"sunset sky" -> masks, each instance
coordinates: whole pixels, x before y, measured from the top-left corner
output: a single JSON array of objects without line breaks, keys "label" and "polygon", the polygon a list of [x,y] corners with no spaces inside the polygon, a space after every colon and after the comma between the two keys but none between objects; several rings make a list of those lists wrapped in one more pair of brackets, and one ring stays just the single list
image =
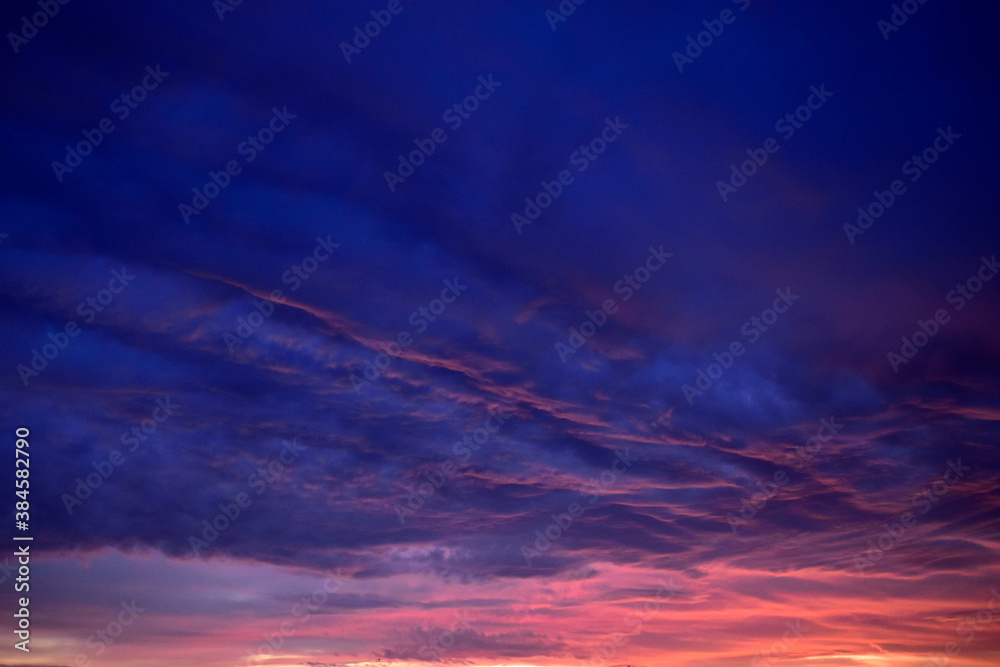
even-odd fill
[{"label": "sunset sky", "polygon": [[[0,563],[0,664],[9,667],[426,667],[437,664],[489,667],[983,667],[1000,665],[1000,271],[997,7],[989,3],[727,0],[685,2],[344,0],[340,2],[16,0],[0,11],[7,52],[2,55],[0,285],[5,520]],[[17,428],[30,431],[30,527],[15,529]],[[30,597],[30,652],[18,649],[14,615]],[[17,548],[30,543],[30,591],[16,592]]]}]

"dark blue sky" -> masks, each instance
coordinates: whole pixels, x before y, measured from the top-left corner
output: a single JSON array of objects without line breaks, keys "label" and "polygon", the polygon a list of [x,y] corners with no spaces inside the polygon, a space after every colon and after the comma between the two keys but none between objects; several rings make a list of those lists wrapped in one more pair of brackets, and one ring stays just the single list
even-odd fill
[{"label": "dark blue sky", "polygon": [[[557,2],[242,3],[223,13],[209,0],[162,5],[74,0],[23,39],[7,37],[3,60],[0,317],[4,338],[3,423],[32,432],[31,512],[38,566],[36,665],[73,665],[78,656],[115,665],[234,665],[287,618],[290,605],[338,567],[348,583],[284,644],[267,665],[448,661],[479,665],[577,665],[672,576],[677,592],[606,664],[729,666],[759,657],[797,617],[813,630],[781,655],[792,664],[906,664],[942,648],[963,616],[985,606],[997,576],[998,268],[996,6],[928,1],[885,39],[878,22],[891,21],[892,3],[695,2],[686,4],[585,2],[552,29]],[[103,655],[86,641],[137,594],[149,610]],[[859,568],[859,555],[907,510],[919,516],[878,560]],[[964,647],[955,665],[993,665],[999,650],[995,627]],[[19,32],[39,5],[15,1],[0,11],[3,32]],[[447,652],[427,650],[464,610],[475,620]],[[209,542],[204,527],[234,502],[241,515]],[[389,23],[343,54],[374,13]],[[7,664],[23,664],[27,654],[4,647]],[[15,596],[4,582],[0,598],[9,609]],[[859,206],[876,216],[858,228]]]}]

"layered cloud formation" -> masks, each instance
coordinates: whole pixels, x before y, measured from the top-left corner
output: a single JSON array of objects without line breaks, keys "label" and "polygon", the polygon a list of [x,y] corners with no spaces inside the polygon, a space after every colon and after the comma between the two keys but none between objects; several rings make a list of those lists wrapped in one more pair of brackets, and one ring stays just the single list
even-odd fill
[{"label": "layered cloud formation", "polygon": [[[471,665],[848,665],[921,666],[939,652],[960,667],[996,664],[1000,651],[998,324],[995,75],[989,26],[997,11],[928,3],[884,39],[894,8],[852,2],[813,7],[761,0],[673,7],[516,3],[493,8],[461,3],[238,5],[204,0],[155,8],[121,2],[69,3],[6,58],[0,131],[18,166],[4,169],[0,280],[4,425],[31,429],[32,653],[0,646],[5,665],[309,665],[455,663]],[[729,7],[736,18],[678,73],[676,58]],[[3,609],[15,609],[16,558],[8,556],[0,571]],[[36,5],[6,8],[2,26],[17,33]],[[806,118],[800,109],[821,86],[830,96]],[[393,18],[366,41],[356,35],[385,13]]]}]

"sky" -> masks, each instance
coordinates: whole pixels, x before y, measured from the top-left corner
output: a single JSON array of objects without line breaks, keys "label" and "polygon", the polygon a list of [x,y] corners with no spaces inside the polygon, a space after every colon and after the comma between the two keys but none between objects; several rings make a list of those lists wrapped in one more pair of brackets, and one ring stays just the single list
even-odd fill
[{"label": "sky", "polygon": [[722,0],[683,3],[382,1],[307,2],[15,0],[2,7],[0,221],[0,417],[4,455],[0,664],[10,667],[416,667],[443,664],[483,667],[983,667],[1000,663],[1000,292],[996,8],[990,3]]}]

